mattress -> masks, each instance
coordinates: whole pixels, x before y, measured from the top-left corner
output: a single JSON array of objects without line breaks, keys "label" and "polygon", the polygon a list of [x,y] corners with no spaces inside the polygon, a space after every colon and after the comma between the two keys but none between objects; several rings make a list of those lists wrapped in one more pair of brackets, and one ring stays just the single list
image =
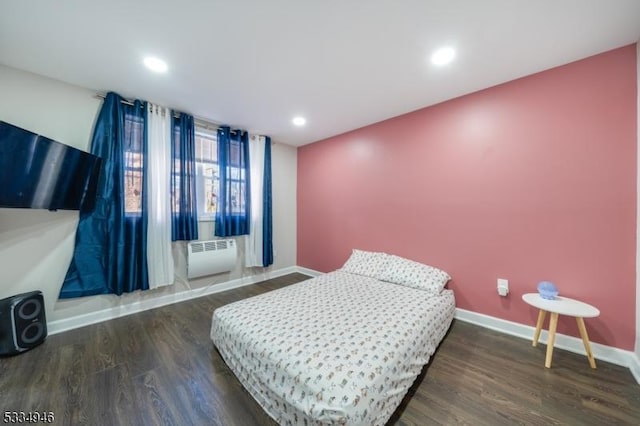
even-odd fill
[{"label": "mattress", "polygon": [[245,388],[272,418],[282,425],[342,424],[357,425],[384,425],[393,413],[447,331],[454,316],[455,304],[453,292],[445,289],[439,295],[342,271],[336,271],[293,285],[226,305],[215,310],[212,317],[211,337],[220,354]]}]

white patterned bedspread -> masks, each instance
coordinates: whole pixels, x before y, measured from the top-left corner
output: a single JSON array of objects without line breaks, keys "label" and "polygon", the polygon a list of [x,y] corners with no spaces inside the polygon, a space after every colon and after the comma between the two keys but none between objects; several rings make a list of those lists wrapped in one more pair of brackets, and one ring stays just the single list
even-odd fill
[{"label": "white patterned bedspread", "polygon": [[383,425],[389,419],[449,328],[454,315],[455,303],[452,290],[445,290],[439,295],[340,271],[336,271],[306,281],[220,307],[213,312],[211,337],[219,352],[243,385],[272,418],[282,425],[339,424],[360,425]]}]

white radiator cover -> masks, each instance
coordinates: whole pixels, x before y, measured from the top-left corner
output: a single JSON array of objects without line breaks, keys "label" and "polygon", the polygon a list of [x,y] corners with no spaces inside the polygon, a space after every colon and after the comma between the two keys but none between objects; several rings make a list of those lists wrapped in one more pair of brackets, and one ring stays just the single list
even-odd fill
[{"label": "white radiator cover", "polygon": [[232,239],[218,240],[192,242],[188,244],[187,269],[187,274],[189,279],[231,271],[234,267],[236,263],[237,253],[237,248],[236,241]]}]

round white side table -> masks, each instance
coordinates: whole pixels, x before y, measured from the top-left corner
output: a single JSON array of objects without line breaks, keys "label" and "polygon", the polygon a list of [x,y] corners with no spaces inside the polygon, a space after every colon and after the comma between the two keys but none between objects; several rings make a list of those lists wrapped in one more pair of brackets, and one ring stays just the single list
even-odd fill
[{"label": "round white side table", "polygon": [[542,327],[544,321],[547,313],[551,312],[549,324],[547,348],[545,364],[545,368],[551,368],[551,364],[557,324],[559,315],[566,315],[575,317],[586,352],[587,357],[591,368],[595,369],[596,365],[583,318],[599,317],[600,311],[593,306],[583,302],[565,297],[557,296],[554,300],[544,299],[537,293],[528,293],[521,296],[525,303],[540,309],[533,339],[532,346],[537,346],[538,341]]}]

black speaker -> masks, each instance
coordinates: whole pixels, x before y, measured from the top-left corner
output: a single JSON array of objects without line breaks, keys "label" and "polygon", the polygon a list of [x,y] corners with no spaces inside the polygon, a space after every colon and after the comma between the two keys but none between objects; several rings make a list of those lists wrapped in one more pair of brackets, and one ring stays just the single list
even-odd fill
[{"label": "black speaker", "polygon": [[0,355],[15,355],[31,349],[44,341],[47,335],[47,329],[45,313],[44,299],[40,291],[28,292],[0,300]]}]

